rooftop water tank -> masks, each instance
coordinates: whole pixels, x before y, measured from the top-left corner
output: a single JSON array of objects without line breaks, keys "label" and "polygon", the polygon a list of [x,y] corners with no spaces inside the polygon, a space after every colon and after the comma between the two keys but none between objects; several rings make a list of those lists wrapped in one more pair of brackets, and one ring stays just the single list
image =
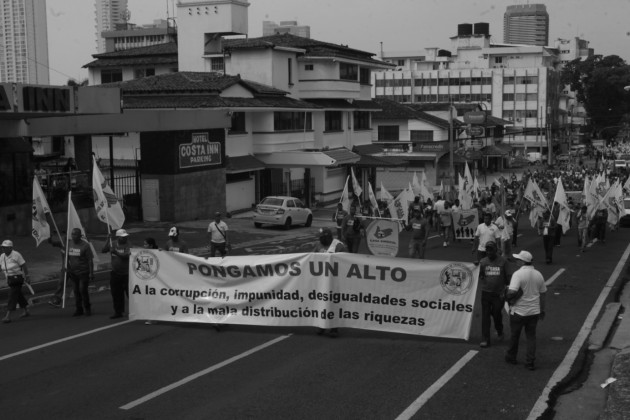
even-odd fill
[{"label": "rooftop water tank", "polygon": [[489,23],[482,22],[480,23],[475,23],[474,26],[474,34],[477,35],[484,35],[489,36]]},{"label": "rooftop water tank", "polygon": [[473,25],[469,23],[464,23],[462,24],[458,24],[458,36],[471,36],[473,33]]}]

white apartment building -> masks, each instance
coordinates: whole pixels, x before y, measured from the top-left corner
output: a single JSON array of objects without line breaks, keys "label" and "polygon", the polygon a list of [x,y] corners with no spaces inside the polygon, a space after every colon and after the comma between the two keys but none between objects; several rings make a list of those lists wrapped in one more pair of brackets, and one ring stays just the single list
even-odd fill
[{"label": "white apartment building", "polygon": [[103,32],[115,30],[117,25],[127,23],[129,19],[128,0],[95,0],[95,35],[97,51],[98,53],[102,53],[106,52],[106,41],[101,35]]},{"label": "white apartment building", "polygon": [[263,29],[262,36],[267,36],[279,34],[287,33],[301,37],[310,38],[310,26],[304,25],[298,25],[298,21],[281,21],[278,23],[271,21],[262,21]]},{"label": "white apartment building", "polygon": [[4,0],[0,7],[0,82],[8,82],[38,84],[49,84],[49,71],[46,4],[45,0]]},{"label": "white apartment building", "polygon": [[158,19],[149,25],[139,25],[131,24],[125,26],[127,28],[103,32],[101,35],[105,42],[105,50],[102,52],[109,52],[118,51],[167,43],[176,41],[177,37],[177,32],[175,27],[171,26],[170,21],[162,19]]},{"label": "white apartment building", "polygon": [[396,65],[396,70],[375,72],[373,76],[373,95],[377,98],[385,98],[404,103],[479,103],[495,117],[510,121],[514,125],[505,133],[505,139],[519,154],[529,148],[546,150],[549,146],[548,141],[556,137],[562,122],[559,109],[560,85],[560,59],[556,50],[550,47],[497,44],[492,44],[487,22],[474,24],[459,24],[458,35],[451,38],[451,49],[428,48],[423,51],[417,51],[407,56],[400,53],[383,53],[383,60]]}]

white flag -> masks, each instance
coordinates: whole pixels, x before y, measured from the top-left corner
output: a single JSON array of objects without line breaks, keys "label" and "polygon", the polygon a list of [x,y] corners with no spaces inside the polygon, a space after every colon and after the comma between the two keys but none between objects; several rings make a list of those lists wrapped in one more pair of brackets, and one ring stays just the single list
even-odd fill
[{"label": "white flag", "polygon": [[427,181],[426,172],[422,172],[422,175],[420,183],[420,194],[422,197],[424,202],[428,201],[430,198],[433,202],[434,198],[433,195],[429,190],[427,185]]},{"label": "white flag", "polygon": [[479,195],[480,187],[477,178],[474,178],[473,183],[473,197],[479,199]]},{"label": "white flag", "polygon": [[380,200],[382,201],[389,202],[393,200],[394,198],[385,188],[382,182],[381,183],[381,187],[379,195],[380,195]]},{"label": "white flag", "polygon": [[399,219],[402,226],[403,221],[407,223],[408,217],[408,213],[409,201],[413,201],[413,193],[410,188],[404,190],[393,200],[388,204],[388,208],[390,212],[391,218]]},{"label": "white flag", "polygon": [[369,200],[372,206],[374,214],[378,215],[380,218],[380,212],[378,204],[374,193],[370,182],[368,182],[368,190]]},{"label": "white flag", "polygon": [[36,246],[39,246],[40,243],[50,238],[50,226],[47,221],[46,214],[51,212],[45,196],[36,175],[33,180],[32,211],[32,235],[36,241]]},{"label": "white flag", "polygon": [[567,232],[570,228],[570,219],[571,211],[567,199],[565,189],[564,189],[561,177],[559,177],[558,180],[556,191],[554,198],[554,202],[558,203],[559,207],[558,222],[562,227],[563,233]]},{"label": "white flag", "polygon": [[421,186],[416,172],[414,171],[413,177],[412,180],[412,188],[414,196],[420,196],[421,194]]},{"label": "white flag", "polygon": [[362,190],[356,178],[354,173],[353,168],[351,168],[351,172],[353,188],[354,194],[359,200],[360,201]]},{"label": "white flag", "polygon": [[100,221],[109,225],[114,229],[120,229],[123,225],[125,220],[125,216],[120,203],[117,197],[105,180],[94,158],[93,167],[93,177],[92,184],[94,192],[94,202],[97,215]]},{"label": "white flag", "polygon": [[342,208],[347,212],[351,211],[350,210],[350,204],[348,188],[348,183],[349,177],[347,177],[345,185],[339,202],[342,203]]}]

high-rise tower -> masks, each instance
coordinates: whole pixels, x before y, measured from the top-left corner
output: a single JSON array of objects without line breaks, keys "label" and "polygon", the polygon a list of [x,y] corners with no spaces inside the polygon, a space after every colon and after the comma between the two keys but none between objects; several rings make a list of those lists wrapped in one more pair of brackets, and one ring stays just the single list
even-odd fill
[{"label": "high-rise tower", "polygon": [[549,17],[545,5],[541,4],[509,5],[504,15],[504,43],[544,46],[548,46],[549,34]]},{"label": "high-rise tower", "polygon": [[0,82],[7,82],[39,84],[49,84],[48,49],[46,5],[45,0],[4,0],[0,9]]},{"label": "high-rise tower", "polygon": [[96,26],[96,35],[97,53],[106,53],[105,40],[101,35],[102,32],[111,31],[118,29],[127,29],[116,26],[124,24],[129,20],[128,4],[128,0],[95,0]]}]

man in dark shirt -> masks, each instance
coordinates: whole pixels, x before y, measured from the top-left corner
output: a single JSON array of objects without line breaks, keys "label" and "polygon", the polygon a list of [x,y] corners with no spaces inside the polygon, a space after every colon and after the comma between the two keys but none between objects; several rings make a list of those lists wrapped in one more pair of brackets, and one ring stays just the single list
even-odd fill
[{"label": "man in dark shirt", "polygon": [[94,279],[94,274],[93,255],[89,243],[82,239],[82,233],[80,229],[74,228],[71,233],[71,240],[68,244],[68,275],[74,286],[75,303],[76,309],[72,316],[91,315],[91,308],[88,290],[89,281]]},{"label": "man in dark shirt", "polygon": [[407,231],[412,230],[412,237],[409,243],[409,257],[414,258],[424,259],[427,241],[429,233],[429,222],[427,218],[423,217],[422,210],[420,209],[414,209],[412,219],[404,226]]},{"label": "man in dark shirt", "polygon": [[343,209],[343,204],[338,202],[336,211],[333,215],[332,220],[336,222],[337,228],[337,239],[341,240],[342,238],[342,227],[341,227],[343,220],[348,213],[348,212]]},{"label": "man in dark shirt", "polygon": [[103,253],[111,252],[111,264],[112,268],[110,276],[110,288],[112,297],[114,313],[109,319],[115,319],[123,317],[125,305],[125,296],[128,297],[129,277],[129,268],[130,250],[131,246],[128,241],[128,234],[125,229],[118,229],[115,234],[116,239],[115,243],[111,237],[105,244],[102,250]]},{"label": "man in dark shirt", "polygon": [[172,252],[188,253],[189,251],[187,243],[184,241],[179,239],[179,229],[176,227],[172,227],[169,231],[169,240],[167,241],[165,249]]},{"label": "man in dark shirt", "polygon": [[347,247],[349,253],[358,253],[358,249],[362,238],[365,234],[365,230],[361,223],[361,219],[356,216],[356,206],[352,204],[349,214],[344,217],[341,227],[342,231],[342,237]]},{"label": "man in dark shirt", "polygon": [[497,244],[492,241],[486,243],[485,247],[486,256],[480,260],[479,282],[481,289],[482,319],[482,341],[480,344],[481,348],[489,347],[491,343],[490,334],[491,318],[494,322],[494,326],[497,332],[498,340],[503,340],[504,334],[503,334],[502,311],[504,303],[501,297],[501,293],[509,283],[510,279],[507,270],[507,264],[506,259],[498,255],[497,250]]}]

